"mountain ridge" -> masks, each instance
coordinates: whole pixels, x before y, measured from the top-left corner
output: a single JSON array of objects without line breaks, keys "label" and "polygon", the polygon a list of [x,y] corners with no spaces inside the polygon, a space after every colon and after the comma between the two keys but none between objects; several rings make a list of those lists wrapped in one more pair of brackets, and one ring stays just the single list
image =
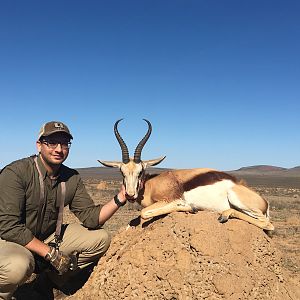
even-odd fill
[{"label": "mountain ridge", "polygon": [[[293,167],[291,168],[287,168],[269,165],[254,165],[250,166],[242,167],[238,169],[234,170],[228,170],[225,172],[232,173],[238,175],[258,175],[256,176],[264,175],[277,176],[290,177],[288,176],[296,177],[300,176],[300,166]],[[83,178],[90,177],[107,177],[107,179],[121,179],[122,177],[120,172],[118,168],[94,167],[89,167],[85,168],[75,168],[80,174]],[[152,167],[147,169],[147,173],[153,174],[171,170],[171,168],[160,168]]]}]

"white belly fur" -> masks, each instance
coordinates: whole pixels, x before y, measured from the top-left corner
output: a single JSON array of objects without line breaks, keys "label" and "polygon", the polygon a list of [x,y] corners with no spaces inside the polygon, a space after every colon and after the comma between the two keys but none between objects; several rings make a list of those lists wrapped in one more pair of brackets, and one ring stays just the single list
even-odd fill
[{"label": "white belly fur", "polygon": [[230,205],[228,201],[228,192],[234,185],[233,181],[227,180],[223,180],[211,185],[201,186],[189,191],[184,193],[184,198],[187,204],[188,204],[199,210],[209,210],[214,211],[221,212],[230,208]]}]

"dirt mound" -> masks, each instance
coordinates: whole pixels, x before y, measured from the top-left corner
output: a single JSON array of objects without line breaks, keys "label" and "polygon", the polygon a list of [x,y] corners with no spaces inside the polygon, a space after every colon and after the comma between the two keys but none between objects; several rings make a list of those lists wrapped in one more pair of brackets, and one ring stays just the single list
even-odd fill
[{"label": "dirt mound", "polygon": [[84,287],[68,299],[187,299],[288,299],[296,299],[296,287],[292,287],[288,281],[288,276],[281,267],[281,257],[272,240],[263,231],[256,227],[240,220],[230,220],[224,224],[220,224],[217,220],[217,214],[210,212],[199,212],[195,214],[174,213],[151,223],[145,227],[139,226],[120,230],[113,239],[111,246],[106,255],[102,258]]}]

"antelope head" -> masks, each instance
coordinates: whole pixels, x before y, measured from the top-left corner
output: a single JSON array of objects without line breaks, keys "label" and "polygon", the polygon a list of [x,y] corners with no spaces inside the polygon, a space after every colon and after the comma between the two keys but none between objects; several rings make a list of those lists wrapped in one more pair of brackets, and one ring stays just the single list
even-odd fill
[{"label": "antelope head", "polygon": [[121,120],[116,121],[114,125],[114,132],[117,140],[121,148],[122,152],[122,162],[116,161],[102,161],[98,160],[101,164],[107,167],[112,167],[119,168],[123,177],[123,183],[125,187],[126,193],[128,200],[133,202],[138,196],[138,192],[142,187],[142,182],[146,167],[154,166],[160,163],[165,157],[165,156],[155,159],[144,161],[141,160],[141,153],[143,148],[150,136],[152,131],[152,127],[150,122],[144,118],[148,125],[148,129],[145,135],[138,144],[135,150],[134,154],[134,158],[129,157],[129,154],[127,146],[118,131],[118,125]]}]

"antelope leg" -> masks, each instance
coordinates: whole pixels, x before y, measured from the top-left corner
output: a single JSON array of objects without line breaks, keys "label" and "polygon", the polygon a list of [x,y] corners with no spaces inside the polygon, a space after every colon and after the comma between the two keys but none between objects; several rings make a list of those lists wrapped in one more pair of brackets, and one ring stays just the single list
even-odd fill
[{"label": "antelope leg", "polygon": [[182,199],[178,199],[171,202],[157,202],[141,210],[141,218],[146,219],[161,215],[166,214],[177,211],[189,212],[193,211],[192,207],[184,202]]},{"label": "antelope leg", "polygon": [[249,216],[244,213],[238,211],[234,209],[230,209],[223,211],[218,219],[221,223],[227,222],[226,221],[230,218],[237,218],[243,220],[260,228],[267,230],[274,230],[274,227],[266,217],[263,218],[263,215],[260,215],[258,219]]}]

